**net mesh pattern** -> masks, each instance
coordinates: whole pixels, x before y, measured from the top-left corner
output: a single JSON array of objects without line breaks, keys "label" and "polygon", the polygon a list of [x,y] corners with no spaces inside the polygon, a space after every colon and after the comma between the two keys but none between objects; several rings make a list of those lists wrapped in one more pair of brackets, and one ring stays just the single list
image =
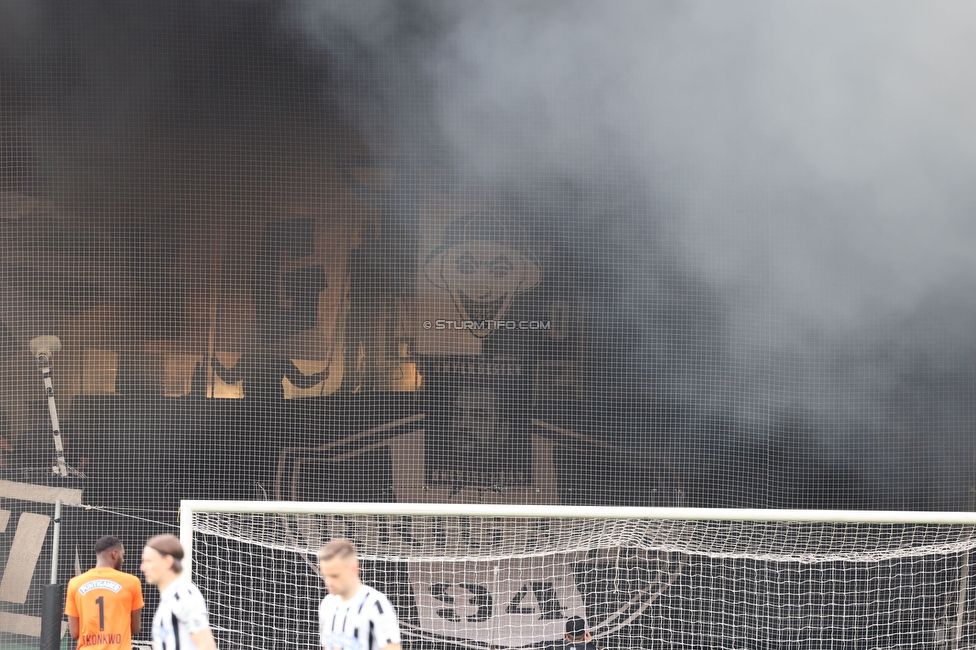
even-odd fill
[{"label": "net mesh pattern", "polygon": [[361,550],[363,580],[387,594],[398,610],[406,647],[512,647],[553,643],[569,615],[583,615],[600,648],[688,647],[908,648],[970,642],[970,631],[959,616],[973,604],[968,576],[973,527],[944,525],[804,524],[769,522],[500,518],[414,516],[306,515],[196,513],[194,519],[193,576],[213,606],[212,621],[223,646],[288,648],[316,643],[317,607],[325,592],[317,572],[316,552],[322,542],[340,536],[354,539]]},{"label": "net mesh pattern", "polygon": [[[899,3],[880,11],[866,3],[775,3],[413,0],[0,0],[0,523],[0,645],[34,645],[53,551],[51,487],[81,493],[63,513],[56,574],[60,584],[94,565],[93,546],[104,534],[122,538],[132,574],[144,540],[177,528],[181,499],[529,506],[620,506],[954,512],[976,510],[973,434],[976,429],[976,199],[970,63],[976,56],[968,3]],[[739,617],[739,605],[705,603],[726,575],[743,581],[755,562],[797,562],[815,573],[831,562],[891,562],[891,581],[903,567],[907,584],[929,574],[917,558],[966,553],[968,533],[920,527],[723,526],[682,522],[619,522],[592,538],[554,519],[534,542],[532,525],[491,537],[502,523],[473,520],[439,540],[426,532],[419,550],[431,558],[470,537],[484,543],[464,554],[481,563],[604,554],[604,537],[642,553],[675,554],[725,567],[699,585],[685,569],[677,574],[688,627],[711,625],[718,607]],[[298,518],[240,523],[299,572]],[[411,570],[414,547],[401,542],[370,561]],[[776,631],[756,595],[741,606],[756,630]],[[547,592],[542,577],[524,582],[526,610]],[[317,522],[307,539],[323,538],[339,525]],[[159,601],[155,588],[145,584],[146,618]],[[278,608],[267,579],[267,617]],[[913,624],[930,630],[946,614]]]},{"label": "net mesh pattern", "polygon": [[271,548],[312,555],[330,538],[355,539],[364,556],[374,560],[405,562],[425,560],[469,558],[479,560],[575,553],[617,547],[705,556],[717,559],[752,559],[776,562],[812,563],[838,561],[865,562],[928,555],[962,554],[976,546],[973,525],[899,524],[657,520],[641,519],[605,519],[406,516],[253,514],[194,512],[194,530],[213,536],[245,540]]}]

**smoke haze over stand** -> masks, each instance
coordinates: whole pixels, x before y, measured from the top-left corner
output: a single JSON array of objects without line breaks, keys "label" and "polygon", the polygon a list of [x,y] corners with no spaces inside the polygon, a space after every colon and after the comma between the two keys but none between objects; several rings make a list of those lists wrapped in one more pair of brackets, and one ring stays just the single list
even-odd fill
[{"label": "smoke haze over stand", "polygon": [[[973,48],[968,28],[975,10],[962,3],[923,8],[909,3],[817,4],[621,3],[324,3],[295,1],[281,4],[246,2],[117,5],[100,14],[55,1],[29,16],[14,1],[0,4],[3,32],[5,87],[26,88],[28,123],[40,173],[54,191],[97,213],[93,197],[131,192],[135,203],[152,204],[145,187],[158,189],[218,177],[250,190],[248,160],[269,156],[291,170],[318,156],[350,122],[356,125],[377,159],[400,161],[428,182],[510,200],[537,235],[556,224],[551,237],[575,253],[582,284],[593,305],[587,334],[615,427],[653,452],[662,446],[679,454],[689,479],[708,474],[725,504],[770,503],[777,481],[817,483],[825,467],[862,486],[854,505],[963,508],[972,462],[974,244]],[[776,453],[806,457],[809,468],[788,465],[774,477]],[[753,466],[738,479],[723,475],[730,460]],[[97,185],[120,170],[126,187]],[[144,148],[145,158],[125,157],[132,146]]]},{"label": "smoke haze over stand", "polygon": [[[322,38],[322,24],[341,22],[368,44],[376,59],[417,80],[435,109],[424,132],[442,136],[458,174],[478,184],[548,206],[562,188],[578,188],[622,207],[601,243],[580,244],[581,253],[614,260],[615,295],[605,300],[613,321],[594,325],[632,342],[604,369],[655,386],[639,402],[673,401],[698,415],[683,418],[682,437],[702,418],[729,430],[699,432],[720,454],[723,436],[741,436],[769,459],[778,439],[796,429],[810,461],[851,472],[866,484],[849,502],[897,507],[963,507],[972,465],[973,329],[976,246],[972,176],[975,170],[973,7],[960,2],[924,7],[910,3],[655,3],[422,3],[423,12],[441,17],[443,31],[420,59],[384,49],[404,8],[375,2],[368,15],[384,15],[381,26],[325,11],[314,17],[300,1],[294,15],[313,40]],[[673,314],[683,301],[698,320],[721,329],[694,333],[684,355],[669,327],[689,324]],[[567,232],[586,233],[589,220],[607,218],[607,210],[580,211]],[[630,169],[628,179],[607,172],[613,167]]]}]

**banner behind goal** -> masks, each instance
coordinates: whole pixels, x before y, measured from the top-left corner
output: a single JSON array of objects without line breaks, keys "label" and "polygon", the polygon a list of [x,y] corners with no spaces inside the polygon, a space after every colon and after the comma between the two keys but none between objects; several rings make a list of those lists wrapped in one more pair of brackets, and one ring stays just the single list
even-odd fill
[{"label": "banner behind goal", "polygon": [[360,549],[363,580],[385,592],[398,610],[406,648],[461,647],[486,649],[545,645],[562,638],[566,619],[582,615],[600,648],[821,648],[970,647],[974,637],[969,569],[976,517],[968,513],[902,513],[650,508],[531,507],[337,503],[183,502],[181,532],[194,578],[207,599],[219,648],[304,648],[317,646],[317,605],[326,592],[317,571],[316,550],[334,536],[352,539]]}]

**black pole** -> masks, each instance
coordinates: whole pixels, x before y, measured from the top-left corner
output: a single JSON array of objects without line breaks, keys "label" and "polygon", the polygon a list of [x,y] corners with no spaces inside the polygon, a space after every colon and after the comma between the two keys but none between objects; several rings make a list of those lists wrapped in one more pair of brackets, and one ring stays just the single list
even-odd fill
[{"label": "black pole", "polygon": [[44,587],[42,606],[42,615],[40,645],[40,650],[59,650],[61,642],[62,607],[63,603],[62,588],[61,584],[49,584]]},{"label": "black pole", "polygon": [[60,650],[63,604],[62,588],[58,581],[58,559],[60,536],[61,502],[59,498],[55,503],[52,554],[51,583],[45,586],[43,594],[40,643],[39,650]]}]

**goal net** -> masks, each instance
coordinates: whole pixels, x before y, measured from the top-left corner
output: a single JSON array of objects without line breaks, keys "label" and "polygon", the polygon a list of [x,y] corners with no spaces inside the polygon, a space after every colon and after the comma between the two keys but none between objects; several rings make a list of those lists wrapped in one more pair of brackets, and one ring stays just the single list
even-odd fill
[{"label": "goal net", "polygon": [[385,504],[317,504],[286,502],[183,502],[181,532],[193,577],[207,600],[219,648],[308,648],[317,646],[317,606],[326,592],[317,571],[316,550],[330,538],[349,537],[360,550],[363,581],[385,592],[398,611],[405,648],[502,648],[546,645],[562,638],[568,617],[582,616],[600,648],[967,648],[976,644],[970,569],[976,518],[966,514],[719,510],[710,509],[477,506]]}]

